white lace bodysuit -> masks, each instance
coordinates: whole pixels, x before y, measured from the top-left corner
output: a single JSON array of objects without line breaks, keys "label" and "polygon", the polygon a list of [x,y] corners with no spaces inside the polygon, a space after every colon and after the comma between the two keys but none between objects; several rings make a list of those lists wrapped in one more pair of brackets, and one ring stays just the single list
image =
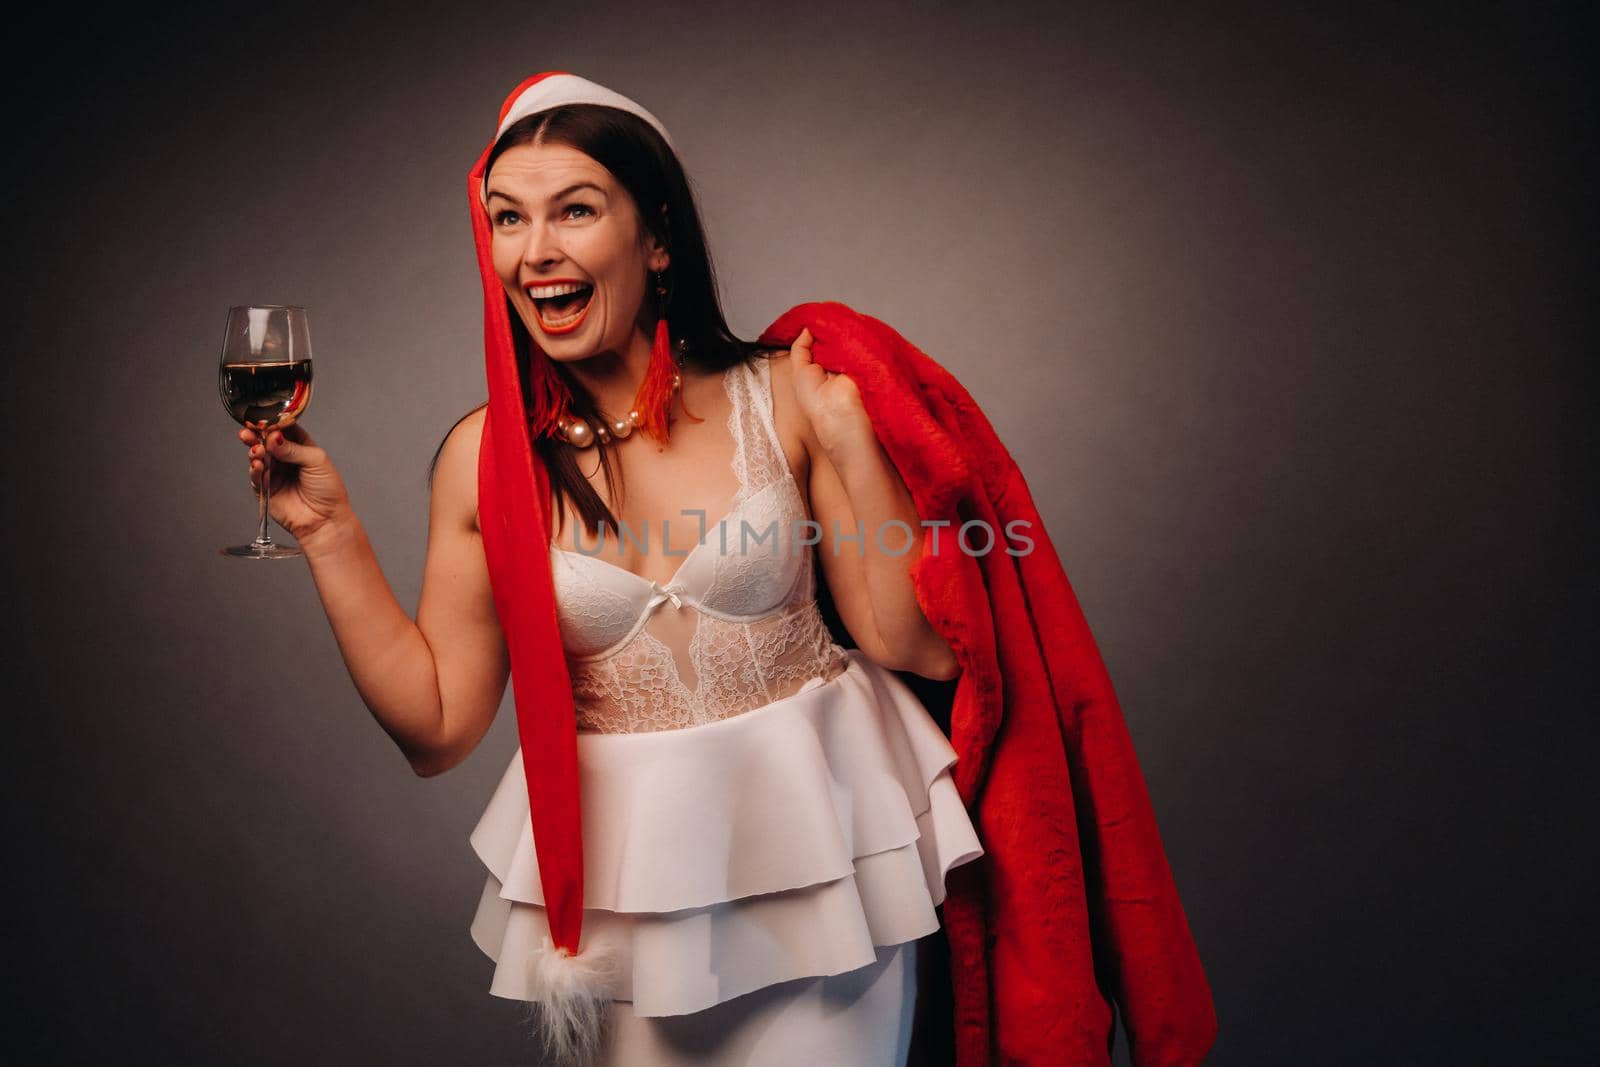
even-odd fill
[{"label": "white lace bodysuit", "polygon": [[[813,678],[831,679],[847,667],[845,649],[833,642],[817,606],[814,542],[818,528],[807,515],[804,497],[784,456],[773,417],[770,360],[760,357],[730,367],[722,378],[732,404],[727,423],[734,445],[733,466],[738,485],[729,510],[684,557],[668,583],[649,580],[603,557],[618,554],[617,532],[608,528],[597,551],[576,552],[551,544],[558,619],[575,697],[578,730],[590,733],[631,733],[677,729],[711,722],[755,709],[795,692]],[[661,529],[654,523],[630,534],[642,542]],[[700,530],[700,524],[691,513],[671,525]]]},{"label": "white lace bodysuit", "polygon": [[[596,1067],[732,1067],[754,1063],[903,1063],[916,1001],[916,942],[938,930],[948,871],[984,853],[954,781],[955,749],[914,693],[891,671],[833,642],[816,603],[814,528],[775,431],[769,359],[759,357],[725,372],[736,489],[725,517],[670,523],[693,533],[666,538],[677,569],[666,583],[645,579],[621,566],[613,529],[599,548],[581,531],[574,550],[551,544],[557,618],[577,701],[576,761],[582,823],[582,942],[617,963],[605,1049]],[[470,839],[487,872],[470,933],[495,965],[491,994],[529,1002],[549,996],[553,948],[526,770],[519,745]],[[628,531],[645,556],[661,551],[639,543],[661,530]]]}]

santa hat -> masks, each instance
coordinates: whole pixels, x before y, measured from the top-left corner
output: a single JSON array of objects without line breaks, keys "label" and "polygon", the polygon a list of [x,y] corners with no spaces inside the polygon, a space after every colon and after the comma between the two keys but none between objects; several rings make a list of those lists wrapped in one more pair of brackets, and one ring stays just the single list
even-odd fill
[{"label": "santa hat", "polygon": [[[580,1061],[596,1050],[618,979],[615,957],[603,945],[580,945],[583,913],[583,862],[575,707],[556,617],[548,548],[552,521],[548,473],[533,452],[534,439],[563,434],[571,395],[529,330],[528,398],[525,404],[517,364],[508,297],[493,265],[486,185],[489,158],[504,133],[522,118],[565,104],[599,104],[627,111],[646,121],[671,145],[662,124],[637,103],[609,89],[567,72],[550,70],[519,83],[502,104],[497,132],[469,175],[469,200],[484,297],[485,351],[489,400],[480,452],[479,515],[491,585],[510,656],[513,690],[538,868],[550,935],[530,974],[541,1031],[561,1063]],[[673,366],[664,316],[658,323],[650,367],[635,404],[640,429],[664,440]]]}]

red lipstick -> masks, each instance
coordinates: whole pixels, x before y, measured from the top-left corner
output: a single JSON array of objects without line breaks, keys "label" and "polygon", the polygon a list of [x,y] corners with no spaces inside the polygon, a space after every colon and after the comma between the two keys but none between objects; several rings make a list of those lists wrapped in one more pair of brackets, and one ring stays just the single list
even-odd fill
[{"label": "red lipstick", "polygon": [[[564,335],[572,332],[581,326],[594,299],[594,285],[582,279],[572,278],[537,279],[524,285],[524,290],[534,305],[535,315],[543,332],[552,336]],[[538,299],[533,297],[528,291],[532,288],[564,284],[571,284],[589,287],[589,296],[584,305],[570,321],[564,321],[558,324],[551,324],[545,319]]]}]

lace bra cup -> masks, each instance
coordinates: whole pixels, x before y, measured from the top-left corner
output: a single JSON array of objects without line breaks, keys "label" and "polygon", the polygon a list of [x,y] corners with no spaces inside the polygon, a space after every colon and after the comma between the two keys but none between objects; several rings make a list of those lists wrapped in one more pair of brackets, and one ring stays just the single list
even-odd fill
[{"label": "lace bra cup", "polygon": [[[783,455],[764,397],[770,395],[770,367],[763,358],[753,364],[737,364],[723,376],[733,407],[729,420],[735,436],[735,470],[740,482],[728,515],[707,527],[705,536],[684,557],[668,583],[647,579],[601,557],[618,552],[615,531],[610,531],[594,555],[552,545],[552,572],[564,650],[571,658],[600,659],[624,649],[664,602],[730,622],[751,622],[777,612],[789,602],[812,546],[801,543],[801,523],[807,518],[803,497]],[[747,405],[761,411],[763,463],[752,463],[750,453],[757,450],[741,428]],[[660,523],[649,523],[640,539],[660,530]],[[753,488],[756,474],[765,476],[765,486]],[[684,516],[691,528],[699,528],[693,516]]]}]

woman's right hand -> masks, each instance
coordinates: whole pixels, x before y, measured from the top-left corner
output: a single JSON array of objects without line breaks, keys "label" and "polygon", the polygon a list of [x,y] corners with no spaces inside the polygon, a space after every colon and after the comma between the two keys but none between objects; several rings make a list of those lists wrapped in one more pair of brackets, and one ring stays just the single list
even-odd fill
[{"label": "woman's right hand", "polygon": [[264,446],[256,431],[248,427],[241,428],[238,437],[249,451],[250,485],[259,499],[264,447],[271,459],[270,517],[302,544],[322,530],[353,515],[344,482],[326,454],[298,423],[268,430]]}]

